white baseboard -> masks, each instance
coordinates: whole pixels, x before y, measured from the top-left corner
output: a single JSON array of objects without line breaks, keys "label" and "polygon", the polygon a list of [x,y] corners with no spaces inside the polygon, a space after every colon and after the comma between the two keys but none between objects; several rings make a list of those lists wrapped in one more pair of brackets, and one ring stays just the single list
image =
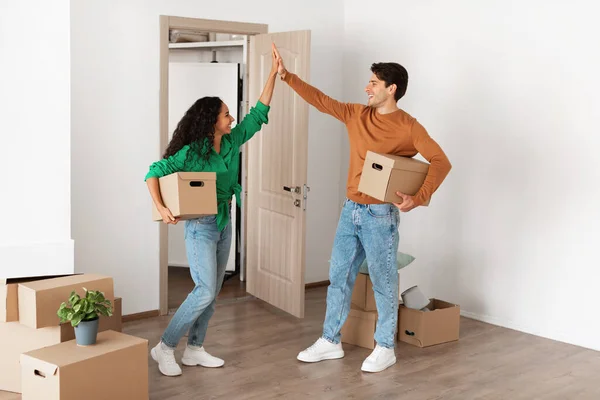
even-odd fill
[{"label": "white baseboard", "polygon": [[189,268],[189,264],[185,263],[172,262],[168,262],[168,266],[171,267],[176,267]]},{"label": "white baseboard", "polygon": [[67,274],[74,273],[74,244],[73,240],[65,240],[67,241],[48,243],[29,243],[4,245],[0,243],[0,278],[13,278]]},{"label": "white baseboard", "polygon": [[511,321],[491,316],[481,315],[463,310],[461,310],[461,315],[465,317],[498,326],[522,332],[536,336],[577,346],[593,350],[600,351],[600,338],[591,336],[586,337],[585,334],[592,332],[589,330],[573,328],[573,334],[570,335],[564,332],[557,330],[547,331],[543,332],[538,329]]}]

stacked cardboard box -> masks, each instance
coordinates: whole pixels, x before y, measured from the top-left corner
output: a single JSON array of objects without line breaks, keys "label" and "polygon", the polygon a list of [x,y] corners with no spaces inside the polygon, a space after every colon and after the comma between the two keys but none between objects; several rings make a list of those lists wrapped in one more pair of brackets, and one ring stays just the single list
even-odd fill
[{"label": "stacked cardboard box", "polygon": [[114,296],[113,278],[92,274],[81,274],[55,277],[9,279],[0,279],[0,355],[0,391],[22,393],[20,357],[22,353],[74,340],[74,328],[68,323],[60,324],[57,311],[63,301],[67,302],[70,294],[74,289],[79,295],[84,296],[84,288],[101,291],[113,303],[114,313],[113,317],[101,317],[99,331],[121,331],[122,309],[122,300]]},{"label": "stacked cardboard box", "polygon": [[367,274],[358,273],[352,295],[351,308],[347,319],[341,330],[341,342],[371,349],[375,347],[374,335],[375,333],[378,315],[372,282]]}]

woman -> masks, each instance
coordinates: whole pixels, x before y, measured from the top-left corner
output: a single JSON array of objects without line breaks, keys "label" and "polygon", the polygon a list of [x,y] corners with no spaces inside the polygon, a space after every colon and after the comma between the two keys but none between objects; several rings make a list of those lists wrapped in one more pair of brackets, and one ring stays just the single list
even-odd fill
[{"label": "woman", "polygon": [[232,239],[232,229],[229,216],[231,199],[234,194],[239,205],[241,188],[238,183],[239,165],[239,148],[268,122],[267,117],[276,79],[278,60],[273,46],[271,71],[260,98],[256,105],[236,127],[231,129],[234,119],[229,113],[228,107],[218,97],[204,97],[194,103],[179,122],[163,159],[151,165],[146,180],[151,196],[165,223],[174,225],[179,221],[164,204],[160,194],[158,178],[178,171],[207,172],[216,172],[218,214],[185,221],[185,236],[187,257],[195,287],[174,315],[160,341],[151,351],[151,356],[158,364],[160,372],[167,376],[181,375],[182,371],[174,356],[174,351],[182,337],[188,332],[188,343],[182,358],[182,364],[189,366],[220,367],[224,365],[224,361],[209,354],[204,350],[203,345],[209,321],[214,312],[216,298],[223,282]]}]

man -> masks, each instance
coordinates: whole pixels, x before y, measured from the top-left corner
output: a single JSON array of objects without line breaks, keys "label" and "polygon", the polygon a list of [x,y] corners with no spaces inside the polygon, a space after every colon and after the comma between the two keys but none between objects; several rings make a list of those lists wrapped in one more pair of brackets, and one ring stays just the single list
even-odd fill
[{"label": "man", "polygon": [[[327,294],[327,307],[322,336],[310,347],[299,353],[297,359],[306,363],[341,358],[345,355],[340,342],[340,331],[349,313],[352,292],[359,267],[366,258],[373,285],[378,314],[375,338],[377,344],[374,350],[364,362],[361,369],[366,372],[380,372],[397,363],[394,349],[398,314],[398,278],[396,262],[398,247],[399,212],[407,212],[426,203],[437,189],[450,171],[451,165],[444,152],[415,118],[397,107],[397,102],[405,95],[408,79],[407,69],[396,63],[376,63],[371,66],[372,75],[365,89],[368,98],[367,106],[336,101],[304,82],[296,75],[287,71],[278,52],[278,75],[301,97],[320,111],[331,115],[346,124],[350,145],[350,158],[347,185],[347,196],[339,221],[332,253],[330,269],[330,283]],[[419,153],[430,162],[429,172],[420,190],[413,196],[397,192],[402,201],[398,204],[387,204],[357,191],[367,150],[380,153],[412,157]]]}]

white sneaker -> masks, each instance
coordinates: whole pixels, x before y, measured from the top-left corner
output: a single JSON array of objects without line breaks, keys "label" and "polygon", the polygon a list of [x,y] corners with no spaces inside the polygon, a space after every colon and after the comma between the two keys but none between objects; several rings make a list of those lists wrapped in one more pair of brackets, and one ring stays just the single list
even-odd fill
[{"label": "white sneaker", "polygon": [[163,343],[159,341],[158,345],[151,349],[151,355],[153,359],[157,362],[159,367],[159,371],[164,375],[169,376],[177,376],[182,374],[181,367],[177,363],[174,356],[174,349],[170,348]]},{"label": "white sneaker", "polygon": [[198,365],[209,368],[216,368],[224,366],[224,360],[218,358],[211,355],[205,351],[204,347],[193,347],[187,346],[184,352],[182,359],[182,364],[189,366],[196,366]]},{"label": "white sneaker", "polygon": [[380,372],[395,364],[396,362],[396,358],[394,349],[390,349],[377,345],[373,351],[365,360],[362,365],[361,370],[365,372]]},{"label": "white sneaker", "polygon": [[297,359],[301,361],[310,363],[333,359],[338,359],[344,357],[344,352],[341,343],[335,344],[332,343],[323,338],[319,338],[313,345],[298,354]]}]

